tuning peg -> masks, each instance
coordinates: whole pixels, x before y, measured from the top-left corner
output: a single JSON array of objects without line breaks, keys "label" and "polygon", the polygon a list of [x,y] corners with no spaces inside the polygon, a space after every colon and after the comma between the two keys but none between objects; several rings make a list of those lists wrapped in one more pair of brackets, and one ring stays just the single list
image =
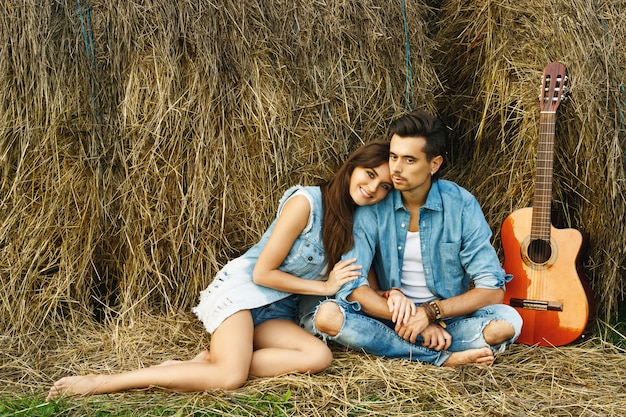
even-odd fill
[{"label": "tuning peg", "polygon": [[[566,83],[563,87],[562,96],[561,101],[564,102],[568,101],[570,97],[569,97],[571,89],[570,88],[568,84]],[[567,79],[566,80],[567,82]]]}]

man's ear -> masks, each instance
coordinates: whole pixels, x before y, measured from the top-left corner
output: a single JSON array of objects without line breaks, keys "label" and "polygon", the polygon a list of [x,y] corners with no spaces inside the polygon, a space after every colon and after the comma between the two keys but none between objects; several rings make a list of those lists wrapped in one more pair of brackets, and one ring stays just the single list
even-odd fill
[{"label": "man's ear", "polygon": [[435,157],[430,161],[431,167],[431,173],[433,174],[437,172],[440,168],[443,163],[443,156],[439,155]]}]

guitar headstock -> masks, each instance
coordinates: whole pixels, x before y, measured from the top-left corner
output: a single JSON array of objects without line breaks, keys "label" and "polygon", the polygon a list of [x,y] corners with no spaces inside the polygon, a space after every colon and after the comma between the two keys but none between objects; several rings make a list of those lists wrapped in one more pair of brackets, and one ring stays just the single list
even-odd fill
[{"label": "guitar headstock", "polygon": [[560,103],[565,99],[566,87],[568,79],[566,73],[566,66],[559,62],[552,62],[545,67],[542,82],[540,98],[541,113],[555,113]]}]

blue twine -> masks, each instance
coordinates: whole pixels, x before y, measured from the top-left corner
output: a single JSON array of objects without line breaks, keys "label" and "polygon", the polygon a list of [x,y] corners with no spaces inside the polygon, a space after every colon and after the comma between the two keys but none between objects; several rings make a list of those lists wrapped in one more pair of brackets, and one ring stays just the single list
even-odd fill
[{"label": "blue twine", "polygon": [[97,99],[95,80],[96,69],[97,69],[94,49],[93,32],[91,22],[90,10],[88,0],[85,1],[85,6],[84,6],[86,18],[86,25],[85,22],[85,17],[83,14],[83,7],[81,4],[80,0],[77,0],[78,10],[81,23],[81,29],[87,57],[91,62],[91,68],[89,76],[93,106],[98,124],[100,124],[100,114]]},{"label": "blue twine", "polygon": [[403,19],[403,23],[405,38],[405,75],[406,79],[405,84],[405,104],[404,109],[407,110],[407,107],[413,110],[412,95],[413,71],[411,62],[410,43],[408,31],[406,8],[405,5],[405,0],[402,0],[401,4]]}]

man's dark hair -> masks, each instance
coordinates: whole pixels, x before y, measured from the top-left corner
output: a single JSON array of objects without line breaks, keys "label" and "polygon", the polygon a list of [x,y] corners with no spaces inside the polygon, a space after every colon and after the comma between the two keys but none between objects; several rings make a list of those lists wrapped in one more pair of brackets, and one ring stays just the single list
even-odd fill
[{"label": "man's dark hair", "polygon": [[440,155],[445,159],[447,136],[447,128],[440,119],[425,112],[420,110],[414,110],[412,112],[400,117],[392,122],[389,129],[390,133],[390,137],[395,134],[401,137],[422,137],[427,141],[423,151],[426,155],[428,161],[430,161],[435,157]]}]

